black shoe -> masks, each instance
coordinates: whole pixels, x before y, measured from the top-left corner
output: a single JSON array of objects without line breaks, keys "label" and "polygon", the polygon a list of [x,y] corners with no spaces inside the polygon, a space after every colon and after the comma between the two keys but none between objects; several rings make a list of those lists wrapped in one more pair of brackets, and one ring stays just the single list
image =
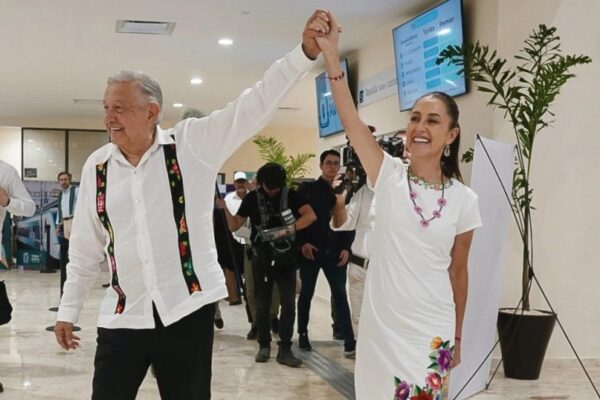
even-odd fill
[{"label": "black shoe", "polygon": [[264,363],[268,361],[270,357],[270,347],[261,347],[255,357],[255,362],[260,363]]},{"label": "black shoe", "polygon": [[102,284],[103,289],[104,288],[108,288],[110,285],[110,283],[105,283],[107,284]]},{"label": "black shoe", "polygon": [[3,385],[0,383],[0,393],[4,391]]},{"label": "black shoe", "polygon": [[214,324],[217,329],[223,329],[224,325],[224,320],[221,318],[219,318],[214,320]]},{"label": "black shoe", "polygon": [[344,357],[349,358],[355,358],[356,356],[356,341],[354,341],[350,344],[345,344],[343,353]]},{"label": "black shoe", "polygon": [[291,367],[299,367],[303,363],[301,359],[295,357],[293,353],[289,344],[287,345],[280,345],[276,359],[278,363]]},{"label": "black shoe", "polygon": [[299,341],[298,341],[300,349],[306,351],[311,351],[312,349],[312,347],[309,341],[307,333],[305,332],[306,333],[301,333],[299,336]]},{"label": "black shoe", "polygon": [[272,318],[271,323],[271,329],[273,333],[278,334],[279,332],[279,320],[276,316]]},{"label": "black shoe", "polygon": [[257,328],[253,326],[247,334],[246,337],[247,340],[256,340],[257,338]]},{"label": "black shoe", "polygon": [[333,331],[332,335],[334,340],[344,340],[344,336],[340,330],[333,330]]}]

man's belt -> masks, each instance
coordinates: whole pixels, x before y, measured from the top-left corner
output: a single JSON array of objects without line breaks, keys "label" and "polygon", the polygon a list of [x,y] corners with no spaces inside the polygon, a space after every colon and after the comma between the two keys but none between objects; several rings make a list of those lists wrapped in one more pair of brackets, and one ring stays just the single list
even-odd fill
[{"label": "man's belt", "polygon": [[369,259],[358,256],[354,254],[351,254],[349,258],[349,262],[359,266],[365,269],[365,270],[368,269]]},{"label": "man's belt", "polygon": [[73,218],[73,216],[69,216],[71,217],[64,217],[63,220],[64,221],[72,220]]}]

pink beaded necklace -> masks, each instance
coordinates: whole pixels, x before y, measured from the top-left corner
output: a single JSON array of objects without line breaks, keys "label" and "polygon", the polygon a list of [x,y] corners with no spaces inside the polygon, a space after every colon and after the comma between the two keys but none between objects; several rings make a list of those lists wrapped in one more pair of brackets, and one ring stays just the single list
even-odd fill
[{"label": "pink beaded necklace", "polygon": [[445,197],[445,189],[444,178],[443,173],[441,177],[442,181],[442,190],[441,197],[437,200],[438,210],[434,210],[431,217],[427,219],[424,216],[422,207],[418,206],[415,200],[417,197],[417,193],[413,189],[411,183],[411,178],[412,176],[409,171],[407,179],[409,188],[409,196],[413,204],[413,209],[420,217],[420,224],[423,228],[427,228],[429,226],[430,222],[437,218],[441,218],[442,215],[441,212],[444,207],[447,203]]}]

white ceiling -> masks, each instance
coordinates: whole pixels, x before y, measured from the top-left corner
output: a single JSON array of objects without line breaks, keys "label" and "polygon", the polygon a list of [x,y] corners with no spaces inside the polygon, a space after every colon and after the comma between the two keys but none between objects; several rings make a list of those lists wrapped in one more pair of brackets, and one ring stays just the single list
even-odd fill
[{"label": "white ceiling", "polygon": [[[101,105],[76,105],[72,99],[102,99],[105,87],[106,77],[123,69],[139,69],[153,75],[163,88],[165,120],[177,121],[182,110],[171,107],[176,101],[209,112],[221,107],[258,79],[271,62],[280,57],[300,42],[305,21],[317,7],[329,7],[344,27],[342,52],[348,52],[358,48],[402,16],[428,8],[436,0],[332,0],[320,2],[315,0],[199,0],[144,1],[109,0],[97,1],[75,0],[0,0],[0,120],[4,122],[31,117],[40,118],[102,119]],[[309,77],[285,101],[284,106],[298,108],[298,111],[278,111],[275,122],[279,125],[315,126],[314,83]],[[172,36],[119,34],[114,32],[117,19],[147,20],[177,22]],[[218,46],[217,39],[230,36],[235,42],[231,47]],[[205,83],[193,87],[188,81],[198,75]]]}]

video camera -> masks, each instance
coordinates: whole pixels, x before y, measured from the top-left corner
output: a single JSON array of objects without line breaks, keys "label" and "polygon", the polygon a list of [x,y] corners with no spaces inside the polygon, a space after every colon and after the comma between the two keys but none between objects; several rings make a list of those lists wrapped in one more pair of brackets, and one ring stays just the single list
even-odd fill
[{"label": "video camera", "polygon": [[[348,203],[352,195],[366,183],[366,173],[355,150],[348,140],[347,146],[342,149],[342,165],[346,168],[345,173],[341,180],[343,181],[339,186],[335,188],[334,192],[339,194],[345,190],[349,191],[346,198]],[[402,158],[405,148],[403,139],[395,136],[384,136],[377,139],[377,142],[382,149],[393,157],[397,157]]]}]

